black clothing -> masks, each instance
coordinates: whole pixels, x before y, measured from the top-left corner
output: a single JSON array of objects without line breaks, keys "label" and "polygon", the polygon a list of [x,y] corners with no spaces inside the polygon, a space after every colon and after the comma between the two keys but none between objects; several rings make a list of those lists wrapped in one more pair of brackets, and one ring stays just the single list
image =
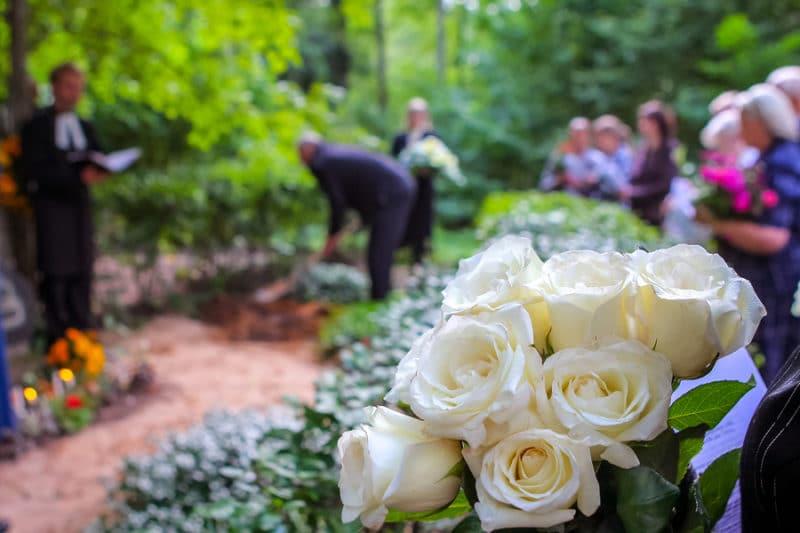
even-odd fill
[{"label": "black clothing", "polygon": [[632,191],[631,202],[632,209],[644,220],[653,225],[660,225],[662,221],[661,205],[669,192],[673,178],[678,175],[678,169],[672,157],[672,152],[667,143],[659,149],[655,150],[644,147],[639,153],[634,164],[634,171],[631,180]]},{"label": "black clothing", "polygon": [[44,305],[47,328],[48,343],[51,344],[64,335],[65,331],[69,326],[83,331],[91,328],[91,306],[90,302],[91,284],[91,275],[86,273],[69,276],[44,275],[40,285],[40,296]]},{"label": "black clothing", "polygon": [[395,249],[399,246],[406,227],[409,212],[416,193],[416,185],[413,178],[401,164],[384,155],[370,153],[357,148],[341,145],[321,144],[309,167],[330,202],[329,235],[335,234],[342,228],[345,210],[350,207],[358,212],[365,224],[372,225],[368,255],[369,268],[372,281],[372,296],[376,299],[384,299],[391,287],[391,269]]},{"label": "black clothing", "polygon": [[794,515],[800,491],[800,430],[800,347],[788,359],[767,391],[752,419],[743,445],[740,466],[742,529],[743,533],[797,531]]},{"label": "black clothing", "polygon": [[[92,209],[89,188],[81,179],[80,173],[82,166],[69,163],[67,157],[69,152],[59,149],[55,144],[55,111],[51,106],[37,113],[22,129],[22,159],[24,171],[32,188],[31,193],[36,225],[37,245],[37,265],[41,272],[48,275],[69,276],[91,272],[94,255]],[[81,127],[87,140],[87,150],[101,151],[92,126],[89,122],[81,120]]]},{"label": "black clothing", "polygon": [[[90,191],[81,178],[82,165],[69,163],[68,152],[55,145],[55,130],[56,112],[51,106],[40,111],[23,126],[21,135],[23,168],[29,182],[36,227],[37,265],[41,275],[40,293],[44,304],[48,335],[50,342],[62,336],[67,326],[85,330],[90,327],[90,303],[91,282],[94,259],[94,232]],[[91,123],[81,120],[80,125],[87,142],[86,150],[102,151]]]},{"label": "black clothing", "polygon": [[[421,263],[424,257],[429,252],[429,242],[432,236],[434,217],[435,199],[434,176],[415,176],[417,183],[417,195],[408,220],[407,228],[403,241],[403,246],[411,246],[414,263]],[[396,158],[407,146],[408,140],[408,133],[401,133],[394,138],[391,153]],[[421,135],[420,140],[431,136],[439,137],[434,131],[426,131]]]}]

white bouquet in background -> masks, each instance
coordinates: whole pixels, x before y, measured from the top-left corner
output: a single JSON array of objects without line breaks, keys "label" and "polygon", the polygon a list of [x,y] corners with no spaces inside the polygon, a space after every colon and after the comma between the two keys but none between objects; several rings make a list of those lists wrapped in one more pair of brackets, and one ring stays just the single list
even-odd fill
[{"label": "white bouquet in background", "polygon": [[[508,236],[472,258],[463,261],[456,276],[444,291],[443,322],[419,339],[400,364],[387,399],[414,416],[415,430],[384,434],[387,449],[424,438],[442,459],[435,467],[404,466],[410,452],[391,460],[393,468],[407,469],[406,475],[390,474],[407,482],[401,506],[394,505],[393,491],[383,487],[367,499],[363,491],[375,489],[375,465],[361,456],[365,437],[378,429],[360,428],[342,435],[339,447],[345,465],[340,486],[347,521],[360,517],[366,527],[379,528],[384,517],[391,521],[451,518],[474,510],[484,531],[512,528],[549,528],[572,522],[582,530],[653,531],[672,528],[683,489],[687,520],[708,531],[719,518],[719,506],[707,502],[726,502],[738,474],[738,461],[729,460],[684,483],[690,459],[701,449],[704,432],[715,425],[753,385],[739,382],[716,382],[698,387],[670,406],[675,380],[693,378],[710,371],[717,359],[749,344],[765,311],[749,283],[737,275],[720,257],[697,246],[682,245],[652,253],[619,254],[578,251],[556,255],[542,264],[526,238]],[[453,466],[453,450],[460,450],[465,467]],[[605,502],[603,490],[616,492]],[[371,505],[352,505],[369,499]]]},{"label": "white bouquet in background", "polygon": [[459,185],[465,185],[465,179],[460,170],[458,159],[440,139],[434,136],[428,136],[418,141],[413,143],[400,153],[399,160],[413,172],[426,171],[442,176]]}]

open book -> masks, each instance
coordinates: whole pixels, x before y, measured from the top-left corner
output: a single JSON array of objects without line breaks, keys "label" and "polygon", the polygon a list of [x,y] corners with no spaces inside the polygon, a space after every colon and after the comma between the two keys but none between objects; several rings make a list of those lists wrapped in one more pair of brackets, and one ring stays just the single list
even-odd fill
[{"label": "open book", "polygon": [[106,154],[98,152],[90,151],[74,152],[68,156],[69,161],[73,163],[90,163],[98,167],[103,170],[113,173],[124,171],[132,165],[141,157],[142,153],[139,148],[131,148],[123,150],[117,151]]}]

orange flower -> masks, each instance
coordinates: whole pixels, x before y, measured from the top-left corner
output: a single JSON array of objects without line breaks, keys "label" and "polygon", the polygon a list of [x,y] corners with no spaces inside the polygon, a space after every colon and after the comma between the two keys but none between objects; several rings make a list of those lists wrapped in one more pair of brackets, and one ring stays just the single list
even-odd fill
[{"label": "orange flower", "polygon": [[11,165],[12,161],[10,154],[7,153],[1,149],[0,150],[0,167],[7,167]]},{"label": "orange flower", "polygon": [[0,150],[10,155],[15,157],[21,155],[21,143],[19,135],[12,135],[5,139],[0,147]]},{"label": "orange flower", "polygon": [[16,194],[17,190],[16,184],[10,174],[6,173],[0,175],[0,194],[7,195],[12,195]]},{"label": "orange flower", "polygon": [[69,360],[69,345],[65,339],[58,339],[50,348],[47,359],[47,363],[52,366],[58,366],[65,365]]},{"label": "orange flower", "polygon": [[84,334],[80,331],[74,328],[66,328],[65,337],[71,341],[75,342],[79,339],[83,338]]}]

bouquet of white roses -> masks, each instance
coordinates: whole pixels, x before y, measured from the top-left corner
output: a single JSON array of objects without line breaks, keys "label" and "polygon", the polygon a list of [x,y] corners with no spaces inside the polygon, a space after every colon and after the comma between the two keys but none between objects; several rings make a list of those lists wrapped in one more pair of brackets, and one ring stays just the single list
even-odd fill
[{"label": "bouquet of white roses", "polygon": [[473,511],[486,532],[508,528],[557,528],[561,531],[664,531],[679,522],[707,531],[720,516],[738,475],[738,460],[731,455],[722,466],[711,466],[697,481],[687,474],[690,460],[700,451],[705,431],[715,426],[753,384],[730,381],[700,385],[670,405],[675,380],[697,377],[709,371],[717,359],[749,344],[765,311],[748,281],[739,277],[721,258],[697,246],[682,245],[650,253],[642,251],[629,254],[576,251],[561,253],[542,263],[525,237],[507,236],[474,257],[462,261],[455,279],[444,289],[443,322],[422,336],[400,363],[387,401],[399,408],[368,408],[369,424],[343,434],[338,446],[342,466],[340,485],[345,523],[359,518],[367,528],[378,528],[386,521],[450,519]]},{"label": "bouquet of white roses", "polygon": [[400,153],[399,160],[413,172],[426,171],[441,175],[459,185],[465,184],[465,179],[460,170],[458,159],[441,140],[434,136],[428,136],[412,144]]}]

